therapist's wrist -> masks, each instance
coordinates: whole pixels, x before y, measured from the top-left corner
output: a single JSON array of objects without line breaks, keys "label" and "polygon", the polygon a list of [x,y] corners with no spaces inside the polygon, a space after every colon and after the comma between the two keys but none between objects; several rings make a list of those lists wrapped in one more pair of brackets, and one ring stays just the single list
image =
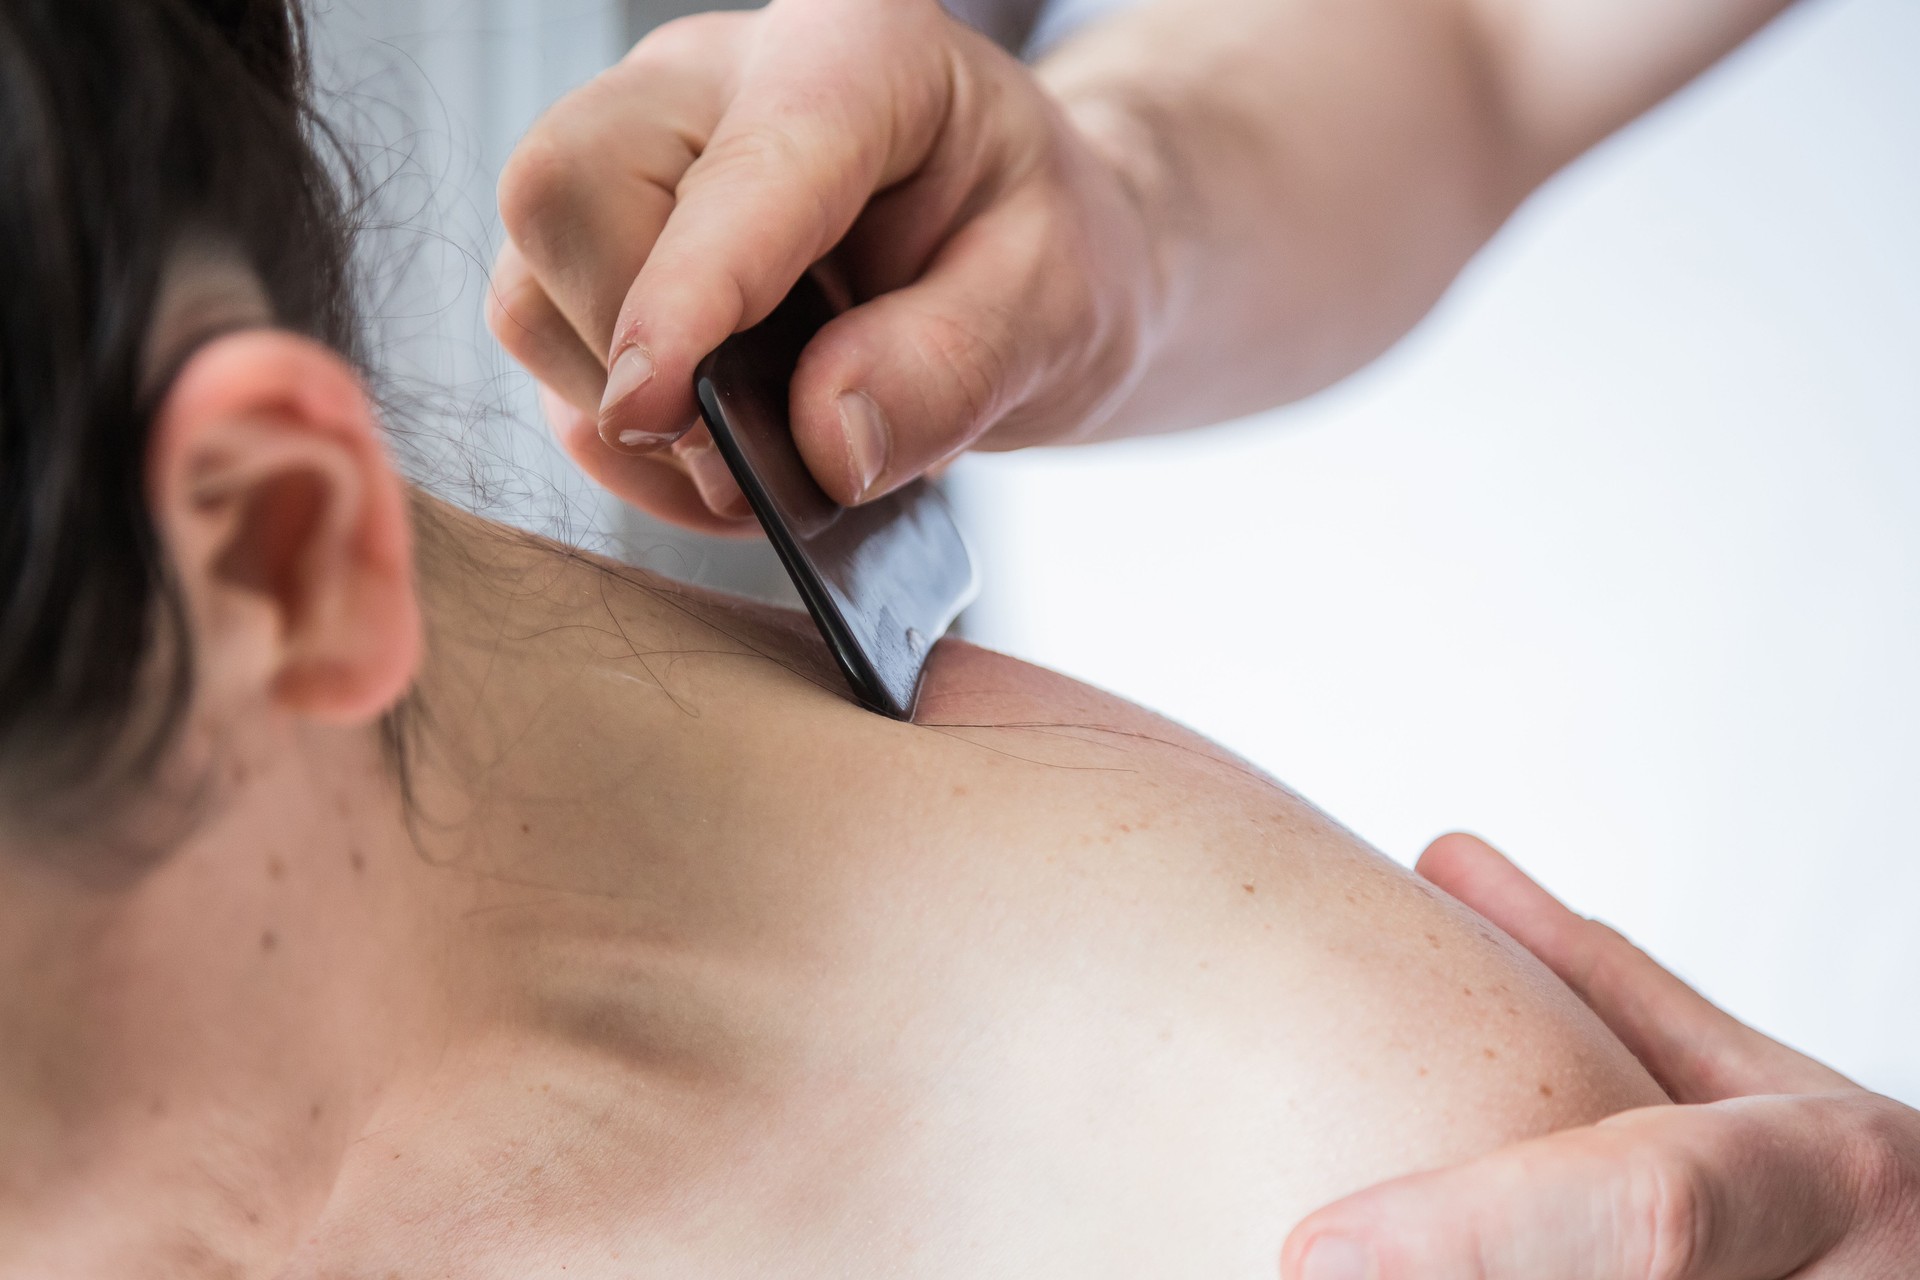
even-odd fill
[{"label": "therapist's wrist", "polygon": [[1059,98],[1070,122],[1096,158],[1110,171],[1129,201],[1138,220],[1141,244],[1145,249],[1142,294],[1148,309],[1142,321],[1149,330],[1163,329],[1171,318],[1181,281],[1189,275],[1194,252],[1193,234],[1198,218],[1192,207],[1194,183],[1181,180],[1179,156],[1166,121],[1148,102],[1117,94],[1095,94]]},{"label": "therapist's wrist", "polygon": [[1094,439],[1137,432],[1142,427],[1127,420],[1140,385],[1163,358],[1187,311],[1198,258],[1198,211],[1192,208],[1194,186],[1181,180],[1178,151],[1168,124],[1147,101],[1121,91],[1054,92],[1086,161],[1099,166],[1107,185],[1118,192],[1129,225],[1126,234],[1112,237],[1118,250],[1099,268],[1110,274],[1113,296],[1125,299],[1125,315],[1117,320],[1130,358],[1100,412],[1083,423],[1074,438]]}]

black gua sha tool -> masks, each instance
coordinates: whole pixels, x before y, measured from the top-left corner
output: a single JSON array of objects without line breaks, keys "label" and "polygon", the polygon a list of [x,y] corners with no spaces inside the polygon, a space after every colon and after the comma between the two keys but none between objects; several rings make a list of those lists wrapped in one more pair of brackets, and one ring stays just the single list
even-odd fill
[{"label": "black gua sha tool", "polygon": [[695,392],[710,434],[862,705],[902,721],[912,716],[926,659],[935,643],[978,592],[978,579],[968,548],[941,493],[923,479],[857,508],[841,507],[822,491],[806,468],[791,435],[788,410],[790,382],[804,345],[836,314],[821,287],[808,275],[764,322],[728,339],[696,368]]}]

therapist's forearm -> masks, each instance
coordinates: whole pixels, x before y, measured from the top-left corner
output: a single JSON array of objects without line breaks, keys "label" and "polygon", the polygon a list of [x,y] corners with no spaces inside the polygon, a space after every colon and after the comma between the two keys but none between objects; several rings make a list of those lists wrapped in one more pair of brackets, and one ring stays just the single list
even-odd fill
[{"label": "therapist's forearm", "polygon": [[1783,9],[1784,0],[1162,0],[1098,23],[1041,63],[1039,74],[1090,138],[1127,174],[1156,243],[1159,305],[1143,374],[1097,435],[1176,429],[1254,412],[1316,391],[1371,360],[1417,322],[1517,205],[1555,170],[1684,84]]}]

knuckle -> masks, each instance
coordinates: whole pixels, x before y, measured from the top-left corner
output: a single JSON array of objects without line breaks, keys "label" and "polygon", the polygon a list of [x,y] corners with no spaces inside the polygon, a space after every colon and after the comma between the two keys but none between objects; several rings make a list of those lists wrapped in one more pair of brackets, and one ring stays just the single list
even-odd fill
[{"label": "knuckle", "polygon": [[508,352],[520,358],[529,347],[538,313],[537,306],[541,299],[538,284],[528,276],[515,280],[496,280],[486,292],[485,319],[489,331]]},{"label": "knuckle", "polygon": [[504,164],[497,188],[498,205],[504,227],[516,243],[525,244],[537,238],[542,229],[572,203],[578,166],[548,124],[537,124]]},{"label": "knuckle", "polygon": [[1625,1182],[1620,1226],[1627,1245],[1629,1274],[1646,1276],[1647,1280],[1684,1280],[1696,1274],[1698,1263],[1706,1254],[1713,1227],[1712,1193],[1696,1163],[1663,1151],[1637,1160],[1631,1167]]},{"label": "knuckle", "polygon": [[715,139],[705,154],[709,168],[737,168],[743,172],[754,173],[770,170],[785,173],[807,169],[810,158],[807,149],[791,130],[761,125],[737,129]]},{"label": "knuckle", "polygon": [[1871,1216],[1913,1212],[1920,1199],[1920,1117],[1886,1100],[1864,1093],[1843,1122],[1846,1176],[1858,1204]]},{"label": "knuckle", "polygon": [[488,329],[495,339],[511,351],[511,342],[518,339],[521,325],[514,317],[514,308],[508,294],[514,291],[512,286],[502,286],[497,283],[486,291],[484,318]]},{"label": "knuckle", "polygon": [[916,338],[921,357],[931,369],[944,374],[955,398],[952,427],[955,447],[977,435],[990,421],[1006,393],[1010,364],[1000,344],[982,332],[988,325],[969,323],[943,311],[931,311],[922,315]]},{"label": "knuckle", "polygon": [[1089,335],[1089,357],[1081,381],[1089,388],[1107,388],[1105,400],[1118,400],[1138,379],[1146,363],[1147,339],[1140,326],[1127,322],[1131,313],[1124,308],[1101,306],[1097,300],[1089,299],[1080,318],[1075,321],[1071,331]]},{"label": "knuckle", "polygon": [[673,19],[653,29],[627,53],[624,62],[641,66],[676,65],[710,56],[717,45],[724,43],[751,15],[725,11],[692,14]]}]

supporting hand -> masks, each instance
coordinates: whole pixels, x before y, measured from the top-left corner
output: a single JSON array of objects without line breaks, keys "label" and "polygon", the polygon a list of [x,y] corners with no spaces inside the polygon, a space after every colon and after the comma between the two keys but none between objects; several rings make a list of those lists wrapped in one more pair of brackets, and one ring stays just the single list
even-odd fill
[{"label": "supporting hand", "polygon": [[1527,1142],[1454,1169],[1412,1176],[1355,1195],[1308,1217],[1288,1240],[1280,1269],[1287,1280],[1868,1280],[1920,1275],[1920,1113],[1858,1087],[1841,1075],[1751,1029],[1719,1010],[1611,929],[1574,915],[1482,841],[1455,834],[1435,842],[1419,862],[1422,874],[1503,928],[1547,963],[1600,1015],[1682,1106],[1629,1112],[1596,1125]]}]

